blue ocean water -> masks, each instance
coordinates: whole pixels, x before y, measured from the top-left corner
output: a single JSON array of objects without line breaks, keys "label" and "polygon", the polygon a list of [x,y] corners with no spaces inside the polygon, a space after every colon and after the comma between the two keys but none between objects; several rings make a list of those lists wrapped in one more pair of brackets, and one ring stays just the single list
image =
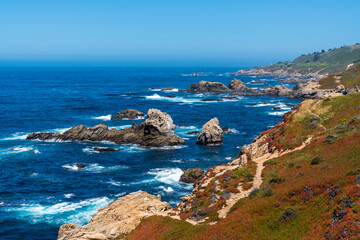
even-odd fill
[{"label": "blue ocean water", "polygon": [[[211,166],[226,163],[237,155],[240,146],[250,143],[255,136],[280,121],[284,113],[290,110],[284,103],[298,104],[299,100],[292,100],[279,97],[244,97],[217,102],[200,102],[205,98],[220,98],[226,94],[215,95],[178,92],[201,80],[222,82],[227,85],[234,78],[227,73],[239,70],[235,68],[109,68],[0,68],[0,239],[56,239],[58,228],[61,224],[73,222],[79,224],[86,224],[99,207],[105,206],[111,201],[132,191],[145,190],[152,194],[160,194],[164,200],[175,206],[181,196],[191,193],[192,185],[178,182],[182,168],[200,167],[205,170]],[[176,132],[185,139],[185,146],[171,148],[145,149],[132,145],[120,146],[105,142],[84,143],[80,142],[46,142],[25,140],[27,133],[44,131],[61,132],[75,125],[84,124],[89,127],[102,123],[112,127],[121,128],[129,127],[134,120],[109,121],[109,115],[128,108],[136,109],[146,113],[149,108],[156,108],[169,113],[177,126]],[[195,144],[196,137],[185,133],[201,129],[202,125],[214,117],[218,117],[220,125],[232,128],[235,134],[225,134],[223,146],[199,146]],[[237,77],[250,86],[256,88],[279,84],[276,78]],[[91,149],[98,146],[115,147],[120,151],[107,153],[95,153]],[[267,84],[257,86],[250,81],[263,79]],[[84,163],[86,168],[78,171],[74,166],[78,163]],[[173,91],[159,91],[155,88],[175,87]],[[271,110],[275,106],[279,106],[282,110]],[[165,98],[172,94],[175,98]],[[144,121],[140,119],[136,123]]]}]

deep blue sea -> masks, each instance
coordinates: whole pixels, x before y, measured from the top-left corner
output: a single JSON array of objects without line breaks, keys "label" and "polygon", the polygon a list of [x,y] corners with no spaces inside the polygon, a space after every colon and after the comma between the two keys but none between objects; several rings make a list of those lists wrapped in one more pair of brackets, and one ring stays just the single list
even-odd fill
[{"label": "deep blue sea", "polygon": [[[159,194],[173,206],[180,202],[179,198],[191,192],[192,185],[178,182],[182,168],[200,167],[205,170],[211,166],[226,163],[237,155],[240,146],[250,143],[255,136],[280,121],[284,113],[290,110],[284,103],[298,104],[300,100],[292,100],[279,97],[246,97],[218,102],[200,102],[205,98],[220,98],[226,94],[216,95],[187,93],[176,90],[185,89],[201,80],[216,81],[228,84],[234,78],[227,73],[239,70],[235,68],[59,68],[42,68],[0,68],[0,239],[56,239],[59,226],[66,223],[86,224],[99,207],[105,206],[111,201],[132,191],[145,190],[152,194]],[[132,145],[122,146],[104,142],[85,143],[77,142],[46,142],[25,140],[27,133],[44,131],[61,132],[75,125],[84,124],[89,127],[102,123],[118,129],[128,127],[132,124],[133,120],[109,121],[109,115],[129,108],[137,109],[145,113],[151,108],[157,108],[170,114],[176,125],[181,125],[174,130],[186,141],[185,146],[172,148],[154,149],[145,149]],[[235,134],[225,134],[223,146],[196,146],[196,136],[186,135],[187,132],[201,129],[202,125],[214,117],[218,117],[221,126],[232,128]],[[279,84],[275,78],[260,78],[241,76],[240,79],[253,88]],[[98,146],[117,148],[118,152],[102,153],[92,152],[92,148]],[[149,89],[156,88],[174,87],[176,89],[166,92]],[[74,167],[78,162],[86,165],[86,169],[78,170]],[[249,82],[261,79],[267,82],[263,85],[252,84]],[[279,106],[282,110],[271,110],[275,106]],[[176,98],[165,98],[173,94]],[[145,120],[134,120],[139,123]]]}]

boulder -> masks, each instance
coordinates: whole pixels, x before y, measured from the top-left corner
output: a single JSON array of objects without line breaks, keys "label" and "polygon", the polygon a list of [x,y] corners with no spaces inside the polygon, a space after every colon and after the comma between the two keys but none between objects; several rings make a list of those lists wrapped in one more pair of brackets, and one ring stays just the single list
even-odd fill
[{"label": "boulder", "polygon": [[141,112],[137,110],[132,109],[128,109],[117,113],[117,114],[111,116],[111,120],[115,120],[130,119],[137,119],[145,116],[144,115],[142,112]]},{"label": "boulder", "polygon": [[176,134],[173,130],[175,126],[172,119],[168,114],[156,109],[149,109],[147,120],[139,125],[134,123],[130,128],[122,129],[118,130],[114,128],[109,129],[106,125],[102,124],[97,125],[91,128],[88,128],[84,125],[80,125],[73,127],[62,134],[58,133],[29,133],[26,140],[32,140],[36,139],[41,140],[66,141],[102,141],[104,140],[113,142],[119,144],[138,144],[145,147],[157,147],[181,145],[185,143],[183,139]]},{"label": "boulder", "polygon": [[199,136],[198,136],[196,144],[200,145],[217,144],[222,144],[223,140],[223,131],[219,125],[219,120],[216,118],[214,118],[209,121],[203,126]]},{"label": "boulder", "polygon": [[263,89],[262,88],[261,94],[265,95],[278,96],[288,96],[293,94],[293,90],[284,86],[277,85],[275,86],[269,86]]},{"label": "boulder", "polygon": [[119,150],[112,148],[99,147],[95,147],[94,149],[93,147],[93,150],[100,153],[109,152],[114,152]]},{"label": "boulder", "polygon": [[179,181],[181,182],[188,183],[193,183],[198,179],[204,176],[205,172],[199,167],[195,168],[189,169],[183,169],[183,174],[181,176]]},{"label": "boulder", "polygon": [[229,85],[228,84],[228,88],[232,90],[233,91],[237,92],[237,94],[241,94],[242,93],[246,95],[257,95],[258,93],[257,91],[253,89],[246,86],[242,81],[237,79],[233,79]]},{"label": "boulder", "polygon": [[185,91],[189,92],[231,92],[231,90],[225,85],[221,83],[217,82],[216,82],[201,81],[197,84],[190,85],[192,86]]},{"label": "boulder", "polygon": [[101,208],[95,213],[90,221],[87,225],[81,226],[72,223],[61,225],[58,234],[58,240],[104,240],[113,239],[123,233],[127,233],[134,229],[140,222],[142,218],[154,215],[163,215],[167,213],[167,211],[171,210],[171,206],[167,202],[162,202],[160,196],[155,196],[143,191],[136,191],[109,203],[108,206]]}]

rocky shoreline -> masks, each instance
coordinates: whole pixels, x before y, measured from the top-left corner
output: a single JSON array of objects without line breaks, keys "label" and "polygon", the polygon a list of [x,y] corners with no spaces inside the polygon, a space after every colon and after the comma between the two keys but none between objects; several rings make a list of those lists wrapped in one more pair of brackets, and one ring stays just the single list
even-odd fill
[{"label": "rocky shoreline", "polygon": [[[189,88],[183,91],[194,93],[203,93],[207,92],[214,93],[230,93],[230,95],[224,98],[229,98],[239,96],[278,96],[290,98],[305,99],[319,99],[327,97],[332,97],[345,95],[359,92],[359,88],[350,88],[346,89],[344,85],[340,84],[335,88],[331,89],[323,89],[319,82],[314,80],[308,81],[304,83],[299,83],[292,89],[287,87],[278,85],[274,86],[269,86],[265,87],[259,91],[246,86],[242,81],[234,78],[228,86],[218,82],[214,82],[200,81],[198,84],[194,84]],[[206,101],[210,101],[212,99],[205,99]]]},{"label": "rocky shoreline", "polygon": [[184,140],[174,132],[175,126],[172,119],[169,114],[161,112],[160,110],[154,109],[150,109],[147,114],[147,119],[139,125],[135,123],[129,128],[122,129],[118,130],[114,128],[109,129],[106,125],[100,124],[90,128],[88,128],[84,125],[80,125],[73,127],[62,134],[45,132],[41,133],[29,133],[26,140],[59,141],[109,141],[118,144],[137,144],[144,147],[153,147],[176,146],[185,144]]}]

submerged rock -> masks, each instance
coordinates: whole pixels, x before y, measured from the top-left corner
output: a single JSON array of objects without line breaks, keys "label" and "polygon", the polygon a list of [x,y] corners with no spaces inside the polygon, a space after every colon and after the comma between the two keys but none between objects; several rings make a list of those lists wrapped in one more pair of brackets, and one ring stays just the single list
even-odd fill
[{"label": "submerged rock", "polygon": [[130,128],[122,129],[118,130],[114,128],[109,129],[106,125],[102,124],[97,125],[91,128],[88,128],[84,125],[80,125],[73,127],[62,134],[58,133],[29,133],[26,140],[31,140],[35,139],[42,140],[67,141],[110,141],[119,144],[138,144],[145,147],[157,147],[183,145],[185,143],[183,139],[177,135],[174,131],[175,126],[172,119],[168,114],[156,109],[149,109],[147,120],[139,125],[134,123]]},{"label": "submerged rock", "polygon": [[93,149],[93,150],[100,153],[109,152],[114,152],[119,150],[112,148],[104,148],[96,147],[94,148]]},{"label": "submerged rock", "polygon": [[61,225],[58,234],[58,240],[102,240],[113,239],[123,233],[127,233],[134,229],[140,222],[142,218],[165,213],[169,210],[171,210],[171,206],[167,202],[162,202],[160,196],[155,196],[143,191],[136,191],[118,199],[118,200],[110,202],[108,206],[101,208],[95,213],[90,221],[87,225],[81,226],[72,223]]},{"label": "submerged rock", "polygon": [[199,136],[198,136],[196,144],[200,145],[217,144],[222,144],[223,140],[223,131],[219,125],[219,120],[216,118],[214,118],[209,121],[203,126]]},{"label": "submerged rock", "polygon": [[183,169],[183,174],[181,176],[179,181],[181,182],[188,183],[194,183],[197,179],[202,177],[206,173],[199,167],[195,168],[189,169]]},{"label": "submerged rock", "polygon": [[76,165],[77,169],[79,170],[86,167],[85,166],[85,165],[81,163],[77,164]]},{"label": "submerged rock", "polygon": [[132,109],[128,109],[117,113],[117,114],[111,116],[111,120],[115,120],[130,119],[138,119],[140,117],[144,117],[144,114],[141,112],[137,110]]}]

